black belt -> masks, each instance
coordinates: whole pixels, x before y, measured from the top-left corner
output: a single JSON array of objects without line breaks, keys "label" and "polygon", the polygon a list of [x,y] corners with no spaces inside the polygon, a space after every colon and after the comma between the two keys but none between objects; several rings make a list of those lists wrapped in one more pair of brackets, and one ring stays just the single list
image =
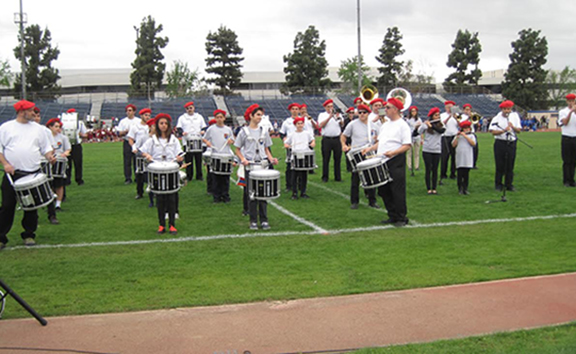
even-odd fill
[{"label": "black belt", "polygon": [[564,139],[575,140],[576,138],[576,137],[574,137],[562,135],[562,139]]},{"label": "black belt", "polygon": [[323,136],[323,138],[328,139],[338,139],[341,137],[337,136],[333,137]]}]

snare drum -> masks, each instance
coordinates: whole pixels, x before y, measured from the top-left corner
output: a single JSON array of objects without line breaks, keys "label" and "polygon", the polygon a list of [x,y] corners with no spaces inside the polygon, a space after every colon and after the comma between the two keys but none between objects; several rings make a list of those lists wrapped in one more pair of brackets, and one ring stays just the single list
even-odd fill
[{"label": "snare drum", "polygon": [[138,156],[136,156],[136,169],[135,173],[140,174],[144,174],[146,171],[146,166],[148,165],[148,161],[146,158]]},{"label": "snare drum", "polygon": [[201,137],[194,135],[188,135],[186,141],[186,152],[189,153],[198,153],[202,152],[202,141]]},{"label": "snare drum", "polygon": [[251,171],[249,175],[249,195],[251,199],[262,200],[269,200],[278,198],[280,195],[280,171],[264,169],[262,170]]},{"label": "snare drum", "polygon": [[234,160],[234,156],[230,154],[211,153],[211,172],[218,175],[231,175],[232,171],[232,165]]},{"label": "snare drum", "polygon": [[392,181],[392,179],[390,175],[386,164],[381,157],[375,157],[358,163],[357,168],[361,183],[361,186],[366,189],[376,188],[385,184]]},{"label": "snare drum", "polygon": [[202,154],[202,158],[205,165],[210,165],[211,163],[211,154],[212,154],[211,150],[207,150]]},{"label": "snare drum", "polygon": [[346,153],[346,156],[350,163],[353,172],[357,172],[357,164],[368,159],[375,156],[375,152],[374,151],[370,151],[364,155],[362,154],[362,150],[369,147],[367,144],[366,146],[358,147],[353,148]]},{"label": "snare drum", "polygon": [[67,158],[60,156],[58,156],[55,163],[52,167],[52,172],[53,178],[66,178],[66,176]]},{"label": "snare drum", "polygon": [[291,148],[286,148],[286,158],[285,162],[288,163],[290,163],[291,162],[292,150]]},{"label": "snare drum", "polygon": [[174,162],[153,162],[147,165],[148,179],[148,184],[151,191],[156,194],[168,194],[177,192],[180,188],[180,184],[179,165]]},{"label": "snare drum", "polygon": [[54,180],[53,179],[52,171],[52,167],[49,162],[48,160],[43,157],[41,159],[41,172],[46,175],[47,179],[50,181]]},{"label": "snare drum", "polygon": [[53,192],[50,187],[49,182],[45,174],[41,173],[33,175],[28,175],[21,178],[14,182],[14,188],[17,198],[23,210],[28,211],[39,209],[51,203],[55,197]]},{"label": "snare drum", "polygon": [[292,153],[292,169],[298,171],[307,171],[312,170],[316,168],[315,161],[315,154],[313,150],[309,150],[307,151],[296,151]]}]

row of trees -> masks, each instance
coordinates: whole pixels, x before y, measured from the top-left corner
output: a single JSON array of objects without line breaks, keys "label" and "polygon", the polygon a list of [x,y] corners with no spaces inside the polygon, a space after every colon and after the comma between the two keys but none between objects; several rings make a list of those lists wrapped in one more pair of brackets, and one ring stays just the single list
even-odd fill
[{"label": "row of trees", "polygon": [[[167,46],[169,39],[160,35],[164,27],[149,16],[143,19],[137,31],[136,50],[130,78],[131,85],[128,93],[132,97],[152,97],[160,88],[165,74],[167,83],[165,90],[170,97],[182,97],[207,93],[209,83],[216,86],[215,94],[231,95],[234,88],[240,85],[242,73],[243,50],[240,46],[235,32],[223,26],[215,32],[209,32],[206,41],[206,72],[212,75],[208,78],[202,78],[198,70],[191,70],[186,63],[176,61],[167,73],[162,50]],[[513,51],[510,55],[510,62],[502,87],[504,96],[527,109],[545,108],[551,103],[560,102],[567,91],[576,89],[576,70],[567,67],[561,72],[548,71],[543,68],[547,60],[548,48],[546,38],[538,31],[528,29],[520,31],[518,39],[512,43]],[[380,87],[388,88],[398,86],[432,84],[432,74],[422,72],[414,73],[411,59],[405,62],[398,59],[405,53],[402,44],[402,35],[397,26],[388,29],[376,59],[379,64],[377,77],[370,77],[370,68],[364,63],[364,58],[352,57],[342,62],[338,74],[343,83],[342,91],[355,94],[358,80],[358,66],[360,64],[363,84],[375,83]],[[283,57],[286,81],[282,88],[283,92],[289,94],[313,94],[325,92],[331,88],[332,83],[328,77],[328,63],[325,57],[326,45],[315,26],[310,26],[303,32],[296,33],[293,51]],[[52,66],[52,62],[57,59],[60,51],[51,46],[51,35],[48,29],[43,30],[37,25],[30,25],[24,32],[26,71],[25,71],[27,91],[33,93],[41,92],[48,97],[56,97],[60,89],[56,82],[60,77],[57,69]],[[448,57],[447,66],[455,70],[443,82],[446,89],[477,86],[482,74],[478,68],[482,47],[477,33],[459,30]],[[11,75],[8,61],[0,62],[0,84],[7,86]],[[21,91],[21,79],[18,75],[14,81],[15,97]],[[14,48],[14,56],[20,60],[20,46]]]}]

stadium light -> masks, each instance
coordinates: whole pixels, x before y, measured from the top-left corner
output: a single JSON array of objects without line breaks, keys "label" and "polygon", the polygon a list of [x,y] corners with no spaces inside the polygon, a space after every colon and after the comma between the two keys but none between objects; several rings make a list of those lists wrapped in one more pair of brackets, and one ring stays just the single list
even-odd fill
[{"label": "stadium light", "polygon": [[23,7],[22,0],[20,0],[20,12],[14,14],[14,22],[19,25],[20,37],[20,43],[21,49],[20,47],[21,57],[21,73],[22,95],[22,100],[26,99],[26,77],[25,79],[26,66],[24,54],[24,24],[27,23],[27,15],[23,11]]}]

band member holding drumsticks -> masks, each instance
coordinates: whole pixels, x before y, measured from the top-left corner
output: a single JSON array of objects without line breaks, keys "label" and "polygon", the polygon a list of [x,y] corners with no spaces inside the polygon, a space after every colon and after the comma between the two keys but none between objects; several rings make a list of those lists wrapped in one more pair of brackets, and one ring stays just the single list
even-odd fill
[{"label": "band member holding drumsticks", "polygon": [[[16,119],[5,123],[0,126],[0,162],[3,166],[5,172],[1,187],[2,193],[2,205],[0,209],[0,250],[6,247],[8,241],[7,235],[13,225],[16,205],[16,193],[7,175],[10,175],[13,181],[30,174],[40,172],[40,161],[42,154],[52,163],[54,163],[53,148],[47,138],[44,128],[34,121],[34,103],[23,100],[13,105],[17,113]],[[37,228],[38,220],[37,210],[23,211],[22,225],[24,229],[21,236],[26,246],[35,246],[35,232]]]},{"label": "band member holding drumsticks", "polygon": [[[56,212],[55,207],[56,202],[54,199],[47,207],[48,219],[50,223],[54,225],[58,225],[59,221],[56,216]],[[47,126],[41,125],[43,127],[49,142],[52,147],[56,146],[55,145],[54,139],[51,131]],[[34,107],[34,115],[35,113],[34,121],[40,125],[41,119],[41,112],[38,107]],[[48,168],[51,168],[50,164]]]},{"label": "band member holding drumsticks", "polygon": [[258,126],[265,110],[257,104],[253,104],[245,111],[245,116],[249,121],[249,125],[241,129],[236,138],[234,145],[237,149],[234,151],[245,169],[246,186],[244,189],[244,203],[248,206],[250,218],[250,230],[258,230],[257,220],[259,214],[261,227],[265,230],[270,229],[267,213],[267,202],[264,200],[251,200],[248,194],[250,182],[250,163],[259,164],[266,159],[274,165],[278,164],[278,160],[272,156],[270,149],[272,142],[269,133],[262,128]]},{"label": "band member holding drumsticks", "polygon": [[440,109],[434,106],[428,113],[429,119],[424,122],[418,129],[419,134],[424,134],[423,148],[422,146],[424,164],[425,162],[425,177],[426,187],[429,195],[436,195],[438,190],[436,190],[438,179],[438,168],[441,157],[441,152],[442,136],[445,131],[444,125],[442,124],[440,116]]},{"label": "band member holding drumsticks", "polygon": [[[205,119],[201,114],[195,112],[195,107],[194,102],[190,101],[184,105],[186,112],[179,117],[176,126],[177,130],[181,130],[184,139],[194,136],[202,137],[203,133],[202,129],[207,126]],[[187,152],[185,156],[185,162],[190,164],[186,167],[186,172],[188,181],[192,181],[194,174],[194,166],[196,169],[196,180],[203,181],[202,162],[202,152]]]},{"label": "band member holding drumsticks", "polygon": [[[179,141],[172,133],[172,120],[169,114],[159,113],[155,118],[155,135],[144,144],[141,150],[144,157],[150,161],[174,161],[183,162],[182,149]],[[157,204],[159,224],[158,233],[162,234],[166,232],[166,217],[165,213],[168,209],[169,229],[169,233],[174,235],[178,233],[175,224],[175,217],[177,206],[177,197],[178,191],[173,193],[163,194],[157,194]]]},{"label": "band member holding drumsticks", "polygon": [[136,169],[135,162],[135,158],[132,152],[131,146],[129,144],[127,135],[132,125],[136,125],[140,124],[140,120],[135,117],[136,108],[133,104],[129,104],[125,107],[127,116],[120,121],[118,127],[118,136],[123,138],[123,164],[124,168],[125,184],[132,184],[132,171]]},{"label": "band member holding drumsticks", "polygon": [[[300,105],[296,103],[292,103],[287,107],[290,112],[291,116],[284,120],[279,131],[280,136],[285,143],[287,137],[296,131],[294,120],[299,116],[300,109]],[[290,148],[285,146],[286,148],[286,169],[285,173],[286,185],[286,192],[294,190],[292,184],[294,171],[293,171],[291,163],[291,152]]]},{"label": "band member holding drumsticks", "polygon": [[[377,134],[376,127],[372,124],[368,125],[368,116],[371,112],[368,106],[361,104],[358,107],[358,112],[359,118],[348,124],[341,137],[342,150],[346,153],[352,148],[360,148],[360,147],[372,145]],[[359,190],[360,178],[358,172],[352,171],[351,180],[351,191],[350,193],[351,209],[357,209],[359,202]],[[369,206],[377,209],[381,208],[376,202],[375,189],[367,189],[366,192],[369,202]],[[346,142],[350,138],[350,145]]]},{"label": "band member holding drumsticks", "polygon": [[[309,151],[315,147],[315,140],[313,135],[309,132],[304,130],[305,118],[303,117],[298,117],[294,119],[294,124],[296,128],[296,131],[292,133],[285,139],[284,144],[285,148],[292,150],[292,159],[294,159],[294,153],[298,152]],[[292,200],[298,199],[298,189],[300,189],[300,197],[306,199],[310,198],[306,193],[308,170],[296,171],[298,170],[293,170],[291,175],[292,177]],[[291,164],[293,169],[295,164]]]},{"label": "band member holding drumsticks", "polygon": [[[136,141],[141,140],[147,140],[149,136],[149,127],[147,123],[150,119],[151,115],[151,109],[147,108],[139,110],[140,119],[140,123],[136,125],[131,126],[127,135],[129,143],[131,147],[132,153],[136,156],[138,151],[135,146]],[[142,171],[138,171],[135,173],[136,179],[136,184],[137,194],[135,198],[137,200],[143,198],[145,173]],[[138,145],[143,145],[143,142]]]},{"label": "band member holding drumsticks", "polygon": [[[212,153],[233,155],[230,147],[234,142],[232,129],[225,125],[226,111],[218,109],[213,113],[216,124],[211,126],[207,129],[203,139],[208,148],[210,148]],[[213,181],[213,200],[215,204],[221,202],[230,203],[229,187],[230,181],[230,175],[219,174],[211,173]]]},{"label": "band member holding drumsticks", "polygon": [[378,193],[382,198],[388,213],[389,219],[381,221],[384,224],[392,224],[398,227],[406,226],[408,222],[406,200],[406,165],[405,152],[410,148],[412,140],[410,127],[402,118],[403,103],[396,98],[390,98],[385,106],[387,117],[391,120],[386,123],[386,128],[380,129],[378,140],[375,145],[364,150],[364,153],[377,150],[377,154],[384,157],[382,158],[387,165],[392,181],[385,184],[378,188]]},{"label": "band member holding drumsticks", "polygon": [[[68,137],[62,134],[62,124],[59,118],[52,118],[47,122],[46,126],[51,130],[55,144],[53,147],[55,156],[68,159],[71,152],[71,145]],[[66,178],[60,177],[54,177],[52,184],[55,192],[57,196],[55,204],[55,211],[61,211],[61,204],[63,197],[64,193],[64,189]]]}]

